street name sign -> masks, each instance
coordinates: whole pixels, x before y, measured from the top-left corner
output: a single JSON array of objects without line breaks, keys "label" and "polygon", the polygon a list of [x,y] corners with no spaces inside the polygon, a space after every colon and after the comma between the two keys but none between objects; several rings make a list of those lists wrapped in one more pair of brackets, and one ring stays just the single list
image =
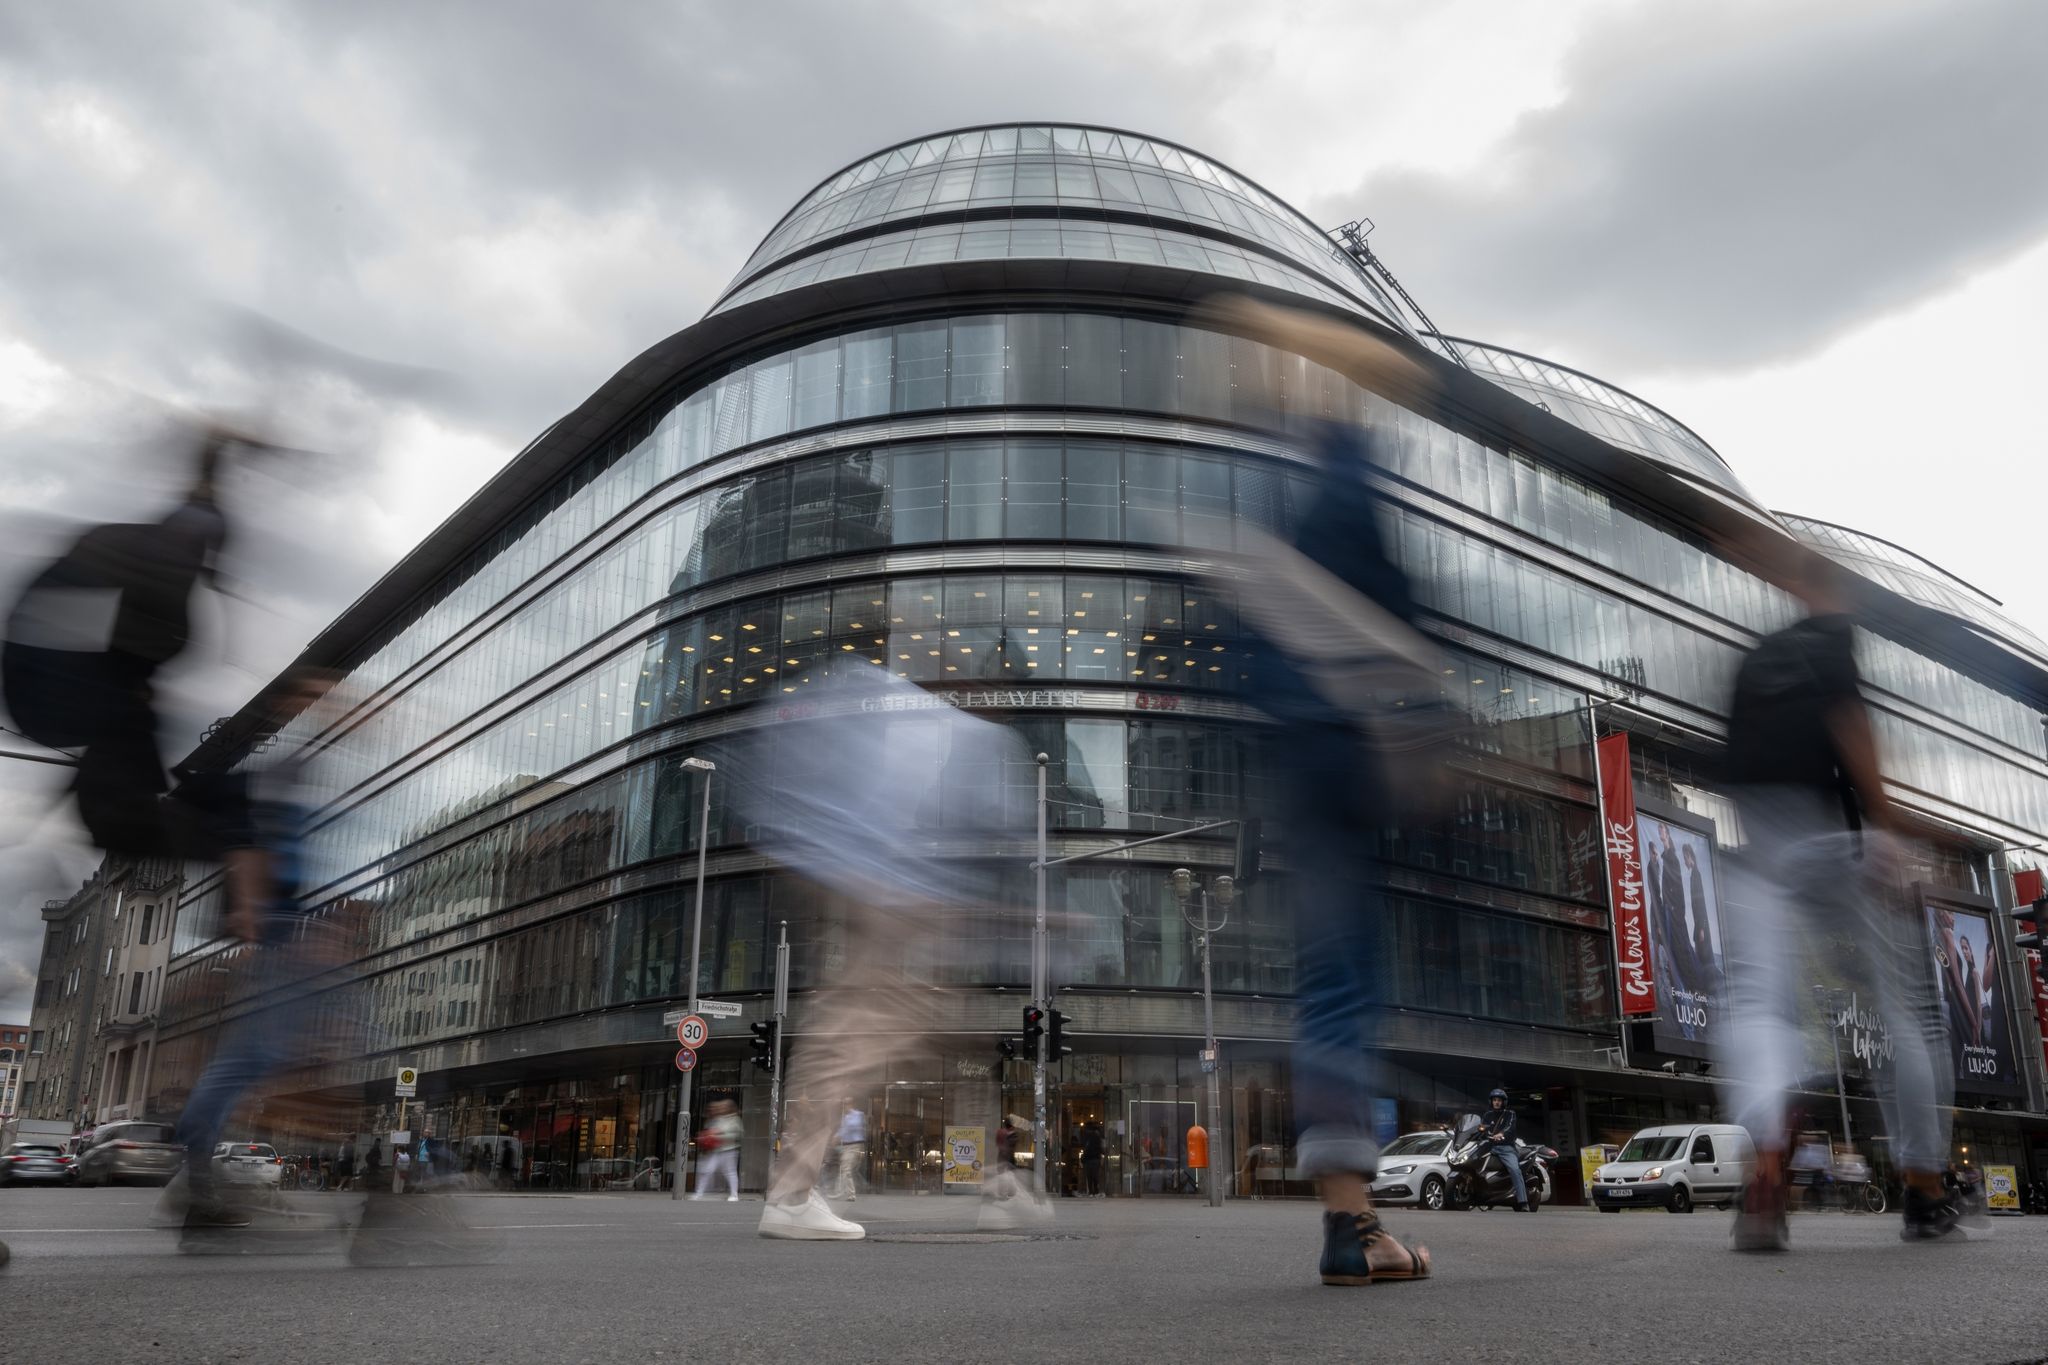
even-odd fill
[{"label": "street name sign", "polygon": [[716,1000],[700,999],[697,1003],[697,1014],[715,1018],[739,1018],[743,1012],[743,1007],[740,1003]]}]

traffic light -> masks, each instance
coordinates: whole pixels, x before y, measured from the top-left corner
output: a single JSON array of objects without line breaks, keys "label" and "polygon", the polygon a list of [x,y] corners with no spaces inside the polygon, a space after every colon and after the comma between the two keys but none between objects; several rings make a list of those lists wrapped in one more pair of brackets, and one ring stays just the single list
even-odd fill
[{"label": "traffic light", "polygon": [[1044,1023],[1046,1012],[1034,1005],[1023,1008],[1022,1048],[1025,1056],[1034,1060],[1038,1057],[1039,1043],[1045,1032]]},{"label": "traffic light", "polygon": [[1263,858],[1262,823],[1257,817],[1240,821],[1238,825],[1233,871],[1235,886],[1240,890],[1248,887],[1261,875]]},{"label": "traffic light", "polygon": [[2044,934],[2048,934],[2048,898],[2043,898],[2009,913],[2024,926],[2031,921],[2032,930],[2019,934],[2016,945],[2023,951],[2044,949]]},{"label": "traffic light", "polygon": [[772,1020],[762,1020],[749,1025],[753,1037],[751,1044],[752,1064],[772,1074],[775,1070],[779,1039],[779,1024]]},{"label": "traffic light", "polygon": [[1063,1043],[1063,1027],[1070,1021],[1064,1013],[1055,1008],[1049,1012],[1048,1061],[1056,1064],[1066,1055],[1070,1055],[1073,1049]]},{"label": "traffic light", "polygon": [[1006,1062],[1016,1060],[1019,1054],[1015,1041],[1007,1037],[998,1038],[997,1049],[1000,1057]]}]

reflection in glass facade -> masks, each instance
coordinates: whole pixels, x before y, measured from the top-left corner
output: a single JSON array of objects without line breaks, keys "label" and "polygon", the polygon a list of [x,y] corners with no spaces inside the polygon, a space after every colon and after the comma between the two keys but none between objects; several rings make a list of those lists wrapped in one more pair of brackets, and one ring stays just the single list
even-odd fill
[{"label": "reflection in glass facade", "polygon": [[[313,838],[323,912],[351,936],[352,969],[311,984],[326,1018],[366,1027],[374,1056],[335,1058],[304,1082],[382,1102],[395,1056],[437,1074],[446,1131],[520,1135],[524,1185],[558,1188],[661,1153],[670,1073],[658,1016],[683,995],[699,781],[682,763],[737,734],[767,731],[771,767],[804,744],[807,695],[839,670],[883,668],[1001,719],[1047,759],[1054,854],[1268,811],[1256,655],[1227,588],[1201,571],[1248,527],[1286,532],[1310,491],[1289,440],[1324,422],[1371,424],[1383,440],[1389,535],[1443,649],[1439,689],[1478,721],[1449,816],[1381,830],[1386,962],[1393,1008],[1532,1083],[1597,1068],[1616,1031],[1606,899],[1587,755],[1588,695],[1622,698],[1604,721],[1636,728],[1644,788],[1716,816],[1715,741],[1741,651],[1795,615],[1788,597],[1678,525],[1565,471],[1557,459],[1425,419],[1301,357],[1175,319],[1186,272],[1275,289],[1400,326],[1400,313],[1310,223],[1241,176],[1170,144],[1095,129],[1003,127],[906,143],[830,178],[774,229],[713,313],[757,326],[662,375],[651,397],[522,500],[485,491],[499,518],[391,615],[340,623],[346,713],[289,724],[263,748],[305,756],[327,800]],[[1165,886],[1168,869],[1228,870],[1228,840],[1194,837],[1055,877],[1054,972],[1088,1038],[1061,1081],[1066,1105],[1175,1106],[1199,1084],[1182,1054],[1201,1027],[1194,937]],[[1858,642],[1889,775],[1902,799],[1957,829],[1923,864],[1978,873],[1987,851],[2048,833],[2041,697],[1967,672],[1878,621]],[[1036,768],[961,775],[917,821],[941,855],[980,865],[1002,892],[902,944],[906,967],[947,995],[958,1053],[878,1052],[886,1073],[942,1111],[1017,1078],[985,1073],[1029,970],[1030,851],[963,833],[949,809],[1031,806]],[[752,853],[731,785],[773,775],[723,770],[714,782],[701,990],[759,1009],[786,924],[798,994],[833,980],[839,907]],[[1232,1143],[1284,1133],[1291,956],[1284,831],[1273,831],[1275,866],[1217,939],[1214,975],[1231,1036]],[[1750,501],[1718,456],[1679,422],[1597,380],[1511,352],[1459,342],[1475,369],[1617,446]],[[161,1052],[166,1095],[197,1059],[211,1021],[272,1003],[210,931],[217,884],[197,882],[180,912]],[[916,266],[1001,257],[1000,301],[937,285]],[[849,316],[829,281],[856,271],[899,280],[897,303]],[[1127,263],[1120,297],[1070,291],[1062,261]],[[751,1096],[746,1077],[714,1048],[705,1079]]]}]

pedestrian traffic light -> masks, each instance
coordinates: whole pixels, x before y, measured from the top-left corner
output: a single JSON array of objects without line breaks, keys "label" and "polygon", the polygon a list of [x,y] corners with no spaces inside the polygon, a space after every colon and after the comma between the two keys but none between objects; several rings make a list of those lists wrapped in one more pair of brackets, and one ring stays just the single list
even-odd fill
[{"label": "pedestrian traffic light", "polygon": [[1023,1008],[1022,1044],[1025,1055],[1035,1060],[1039,1051],[1039,1044],[1045,1033],[1044,1024],[1045,1012],[1037,1006],[1033,1005]]},{"label": "pedestrian traffic light", "polygon": [[1069,1021],[1065,1014],[1054,1007],[1049,1013],[1049,1029],[1047,1043],[1049,1062],[1058,1062],[1066,1055],[1072,1054],[1073,1049],[1063,1043],[1063,1028]]},{"label": "pedestrian traffic light", "polygon": [[1005,1061],[1015,1061],[1019,1054],[1015,1041],[1007,1037],[998,1038],[997,1049],[1000,1057]]},{"label": "pedestrian traffic light", "polygon": [[1239,821],[1233,868],[1235,887],[1240,890],[1248,887],[1261,875],[1263,858],[1262,823],[1257,817]]},{"label": "pedestrian traffic light", "polygon": [[2048,934],[2048,897],[2011,911],[2012,917],[2021,922],[2023,930],[2031,922],[2031,929],[2019,934],[2016,945],[2023,951],[2044,949],[2044,934]]},{"label": "pedestrian traffic light", "polygon": [[779,1024],[772,1020],[762,1020],[749,1025],[753,1036],[751,1044],[752,1064],[772,1074],[776,1068],[779,1038]]}]

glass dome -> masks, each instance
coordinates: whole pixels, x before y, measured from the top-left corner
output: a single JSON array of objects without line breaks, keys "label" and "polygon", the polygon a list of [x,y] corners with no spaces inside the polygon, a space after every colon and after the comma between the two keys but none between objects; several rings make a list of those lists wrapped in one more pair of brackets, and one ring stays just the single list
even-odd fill
[{"label": "glass dome", "polygon": [[1242,244],[1253,255],[1293,266],[1354,307],[1412,333],[1400,309],[1383,288],[1307,218],[1254,183],[1209,158],[1160,140],[1112,130],[1052,125],[1024,125],[963,130],[903,144],[852,165],[817,186],[768,234],[730,286],[720,308],[777,265],[843,237],[873,238],[941,216],[951,225],[993,218],[996,226],[1062,216],[1062,209],[1090,219],[1190,225],[1189,237]]},{"label": "glass dome", "polygon": [[1538,358],[1461,338],[1448,339],[1473,370],[1586,431],[1702,481],[1761,511],[1763,505],[1740,483],[1724,460],[1701,438],[1673,418],[1623,390],[1582,373]]},{"label": "glass dome", "polygon": [[2048,644],[1999,610],[2003,603],[1917,554],[1875,536],[1831,523],[1779,512],[1777,519],[1806,545],[1859,574],[1912,600],[1958,618],[1976,629],[2006,643],[2016,645],[2038,657],[2048,659]]}]

